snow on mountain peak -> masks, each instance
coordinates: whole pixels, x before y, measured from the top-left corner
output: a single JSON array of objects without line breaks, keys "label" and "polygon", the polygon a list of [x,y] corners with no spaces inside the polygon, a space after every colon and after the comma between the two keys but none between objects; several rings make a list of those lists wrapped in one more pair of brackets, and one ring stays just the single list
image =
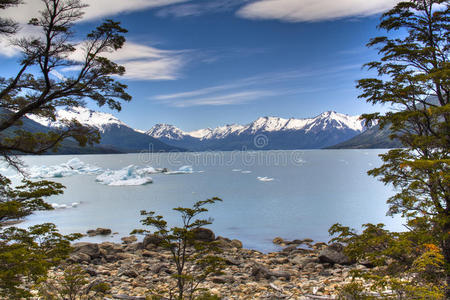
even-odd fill
[{"label": "snow on mountain peak", "polygon": [[36,122],[48,127],[59,128],[65,126],[62,120],[70,120],[74,119],[83,125],[93,127],[98,129],[103,130],[105,126],[114,124],[120,126],[127,126],[127,125],[114,116],[110,114],[101,112],[94,111],[84,107],[69,107],[71,108],[57,110],[55,114],[56,118],[55,121],[47,118],[43,118],[35,115],[28,115],[26,116]]},{"label": "snow on mountain peak", "polygon": [[288,119],[270,116],[260,117],[250,124],[244,125],[234,124],[222,126],[213,129],[207,128],[189,132],[185,132],[171,125],[163,124],[156,125],[146,133],[153,137],[158,138],[164,137],[170,139],[180,140],[184,137],[189,137],[202,140],[213,139],[222,139],[232,135],[239,135],[245,132],[252,134],[260,132],[294,131],[314,132],[331,129],[345,130],[346,129],[361,132],[364,130],[364,122],[358,118],[361,116],[351,116],[331,111],[327,111],[313,118],[305,118],[301,119],[291,118]]},{"label": "snow on mountain peak", "polygon": [[178,140],[186,136],[185,132],[172,125],[166,124],[157,124],[145,133],[155,138],[165,138]]}]

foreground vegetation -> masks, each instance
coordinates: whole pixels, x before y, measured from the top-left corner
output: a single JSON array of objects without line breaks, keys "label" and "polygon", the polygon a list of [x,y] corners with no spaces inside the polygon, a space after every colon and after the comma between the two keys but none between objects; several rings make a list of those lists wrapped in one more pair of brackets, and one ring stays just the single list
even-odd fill
[{"label": "foreground vegetation", "polygon": [[367,121],[377,120],[381,127],[390,126],[392,133],[391,138],[401,141],[403,148],[391,150],[381,156],[384,163],[381,167],[368,171],[370,175],[380,178],[382,182],[394,186],[399,192],[388,200],[390,215],[400,214],[406,221],[406,232],[396,233],[385,230],[382,224],[366,224],[362,235],[338,223],[330,229],[330,233],[336,236],[334,240],[347,244],[346,253],[356,260],[367,260],[376,267],[376,271],[354,274],[374,281],[373,288],[379,290],[390,289],[396,291],[396,297],[403,299],[450,299],[450,181],[449,171],[450,155],[450,97],[449,28],[450,18],[448,1],[438,0],[413,0],[401,2],[383,15],[379,27],[388,32],[397,32],[396,36],[391,38],[384,36],[373,38],[367,46],[378,48],[382,60],[368,63],[367,67],[378,72],[378,78],[361,79],[357,86],[363,91],[360,97],[371,103],[390,105],[393,109],[384,115],[378,114],[364,115]]}]

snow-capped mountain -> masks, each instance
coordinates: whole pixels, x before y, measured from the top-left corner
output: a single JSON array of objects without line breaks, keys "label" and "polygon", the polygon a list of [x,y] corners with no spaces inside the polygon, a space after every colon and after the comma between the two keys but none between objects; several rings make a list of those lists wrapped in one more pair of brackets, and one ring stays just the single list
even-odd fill
[{"label": "snow-capped mountain", "polygon": [[62,120],[76,120],[83,125],[96,128],[101,131],[104,131],[106,127],[111,125],[122,126],[128,126],[113,115],[106,113],[94,111],[83,107],[72,107],[70,108],[57,110],[55,114],[57,120],[53,120],[46,118],[41,117],[34,115],[28,115],[28,119],[29,118],[47,127],[56,128],[60,128],[65,126]]},{"label": "snow-capped mountain", "polygon": [[[287,119],[275,117],[262,117],[247,125],[230,124],[212,129],[208,128],[190,132],[185,132],[175,126],[164,124],[160,124],[156,125],[149,130],[147,134],[164,142],[173,145],[193,150],[239,150],[244,147],[248,149],[292,149],[321,148],[333,145],[344,141],[357,135],[365,130],[364,122],[358,118],[361,116],[351,116],[334,112],[335,111],[329,111],[321,114],[314,118],[299,119],[293,118]],[[266,140],[263,145],[255,143],[254,138],[259,135],[263,135]]]},{"label": "snow-capped mountain", "polygon": [[121,152],[154,151],[177,151],[182,150],[175,146],[170,146],[138,130],[132,128],[111,114],[95,111],[82,107],[73,107],[71,108],[58,110],[55,114],[56,120],[48,119],[32,115],[26,116],[30,119],[48,128],[57,129],[64,127],[64,120],[77,120],[81,125],[92,127],[98,130],[101,136],[100,145]]}]

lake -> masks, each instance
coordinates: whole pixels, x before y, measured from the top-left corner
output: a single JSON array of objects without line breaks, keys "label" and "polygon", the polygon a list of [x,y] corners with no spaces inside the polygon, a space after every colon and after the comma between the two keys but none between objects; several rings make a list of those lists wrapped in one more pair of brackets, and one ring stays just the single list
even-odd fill
[{"label": "lake", "polygon": [[[51,197],[48,202],[63,208],[32,214],[20,227],[47,222],[55,223],[63,233],[82,232],[99,227],[110,228],[119,234],[109,237],[83,238],[87,241],[97,242],[105,240],[120,241],[120,237],[128,235],[134,228],[142,228],[140,221],[140,210],[154,211],[166,217],[170,224],[177,224],[178,216],[173,207],[189,207],[196,201],[215,196],[221,197],[224,201],[213,205],[204,217],[212,217],[214,221],[210,228],[218,235],[241,240],[245,247],[267,252],[278,249],[271,240],[278,236],[288,239],[312,238],[316,241],[329,241],[328,228],[337,222],[356,228],[367,222],[384,222],[390,230],[402,230],[401,219],[384,216],[387,210],[386,199],[393,194],[393,190],[366,174],[368,170],[382,164],[378,155],[387,150],[301,150],[295,151],[212,152],[198,153],[175,153],[92,155],[26,156],[22,159],[31,167],[50,166],[62,164],[75,157],[89,165],[111,170],[119,170],[129,165],[146,166],[176,170],[184,166],[192,166],[193,172],[181,172],[177,174],[152,174],[153,183],[136,186],[109,186],[95,181],[98,174],[75,175],[51,179],[64,184],[67,188],[64,195]],[[75,202],[80,204],[71,206]]]}]

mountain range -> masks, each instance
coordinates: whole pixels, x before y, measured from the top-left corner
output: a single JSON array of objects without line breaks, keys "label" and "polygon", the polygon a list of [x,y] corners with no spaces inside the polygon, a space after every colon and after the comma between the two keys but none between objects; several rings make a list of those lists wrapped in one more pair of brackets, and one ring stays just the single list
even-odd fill
[{"label": "mountain range", "polygon": [[[246,125],[233,124],[214,128],[209,128],[188,132],[182,130],[172,125],[164,124],[157,124],[146,132],[134,129],[111,114],[95,111],[80,106],[56,111],[56,120],[51,120],[31,115],[24,121],[22,128],[34,132],[42,132],[63,127],[61,119],[75,119],[83,125],[93,127],[99,130],[101,137],[101,143],[93,147],[80,148],[75,141],[69,139],[63,142],[61,149],[58,153],[66,154],[71,153],[124,153],[146,151],[162,152],[173,151],[211,151],[244,150],[276,150],[336,148],[372,148],[390,146],[387,132],[380,136],[376,126],[365,127],[363,121],[359,120],[359,116],[351,116],[331,111],[325,112],[313,118],[300,119],[296,118],[287,119],[275,117],[262,117]],[[376,140],[371,138],[372,134],[377,136],[376,143],[370,143]],[[347,140],[352,142],[346,144]]]},{"label": "mountain range", "polygon": [[359,116],[350,116],[332,111],[327,111],[313,118],[298,119],[294,118],[287,119],[275,117],[262,117],[246,125],[233,124],[219,127],[202,129],[190,132],[185,132],[175,126],[166,124],[157,124],[150,129],[147,134],[167,144],[195,151],[218,150],[241,150],[245,149],[254,150],[320,149],[343,142],[367,130]]},{"label": "mountain range", "polygon": [[[178,147],[168,145],[146,134],[132,128],[115,117],[110,114],[95,111],[81,107],[74,107],[64,110],[58,110],[56,113],[56,120],[52,120],[43,118],[33,115],[28,116],[29,120],[33,122],[35,126],[38,124],[48,129],[57,129],[63,127],[62,119],[66,119],[70,120],[74,119],[83,125],[96,128],[99,132],[101,137],[100,144],[95,147],[100,149],[102,153],[128,153],[145,151],[156,152],[181,151],[186,151]],[[63,153],[69,153],[75,150],[67,142],[63,144]]]}]

